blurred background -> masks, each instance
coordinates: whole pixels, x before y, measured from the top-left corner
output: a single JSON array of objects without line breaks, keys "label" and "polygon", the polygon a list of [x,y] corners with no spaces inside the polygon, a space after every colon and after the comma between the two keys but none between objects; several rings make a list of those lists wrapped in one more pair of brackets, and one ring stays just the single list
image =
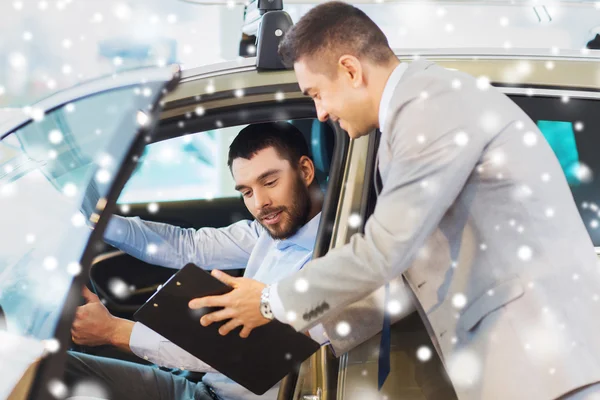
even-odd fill
[{"label": "blurred background", "polygon": [[[0,8],[0,107],[24,106],[83,80],[109,74],[115,71],[145,65],[183,64],[184,69],[239,58],[241,27],[244,15],[244,2],[212,0],[212,4],[202,4],[202,0],[1,0]],[[538,48],[556,52],[562,49],[573,49],[585,52],[587,47],[598,46],[599,42],[588,44],[600,31],[600,2],[586,1],[518,0],[462,1],[375,1],[356,4],[382,27],[393,47],[407,49],[484,47],[501,49]],[[318,2],[285,1],[285,9],[295,21]]]}]

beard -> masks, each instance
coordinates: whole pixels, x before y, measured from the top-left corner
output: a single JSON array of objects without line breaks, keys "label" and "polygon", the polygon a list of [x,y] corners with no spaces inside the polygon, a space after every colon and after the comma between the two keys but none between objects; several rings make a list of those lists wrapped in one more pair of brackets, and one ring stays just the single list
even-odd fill
[{"label": "beard", "polygon": [[[304,184],[299,175],[293,188],[292,203],[289,207],[284,206],[278,207],[274,207],[262,210],[257,219],[261,225],[265,228],[271,237],[276,240],[282,240],[290,237],[297,233],[299,229],[307,223],[312,203],[309,190]],[[281,218],[279,222],[273,225],[267,225],[262,223],[263,217],[277,212],[281,213]]]}]

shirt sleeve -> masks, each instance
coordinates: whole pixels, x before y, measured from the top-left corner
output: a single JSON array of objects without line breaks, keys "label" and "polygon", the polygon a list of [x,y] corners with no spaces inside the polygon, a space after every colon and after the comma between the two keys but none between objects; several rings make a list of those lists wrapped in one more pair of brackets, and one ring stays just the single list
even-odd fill
[{"label": "shirt sleeve", "polygon": [[245,268],[251,252],[258,239],[262,227],[255,221],[243,220],[223,228],[216,228],[186,229],[162,223],[145,221],[136,216],[127,218],[115,215],[111,219],[105,232],[104,239],[107,243],[147,263],[171,268],[178,269],[191,262],[205,269],[228,269]]},{"label": "shirt sleeve", "polygon": [[217,372],[216,370],[191,354],[179,347],[151,329],[140,323],[135,323],[130,338],[130,347],[133,353],[142,358],[162,367],[177,368],[184,370],[199,372]]}]

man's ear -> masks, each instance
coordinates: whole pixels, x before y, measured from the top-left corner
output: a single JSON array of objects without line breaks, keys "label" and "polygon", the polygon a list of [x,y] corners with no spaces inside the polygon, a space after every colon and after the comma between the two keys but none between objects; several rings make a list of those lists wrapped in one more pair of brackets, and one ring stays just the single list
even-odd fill
[{"label": "man's ear", "polygon": [[364,71],[361,63],[357,57],[350,55],[343,55],[339,58],[338,65],[342,73],[354,88],[361,86],[363,82],[363,75]]},{"label": "man's ear", "polygon": [[302,156],[298,163],[298,167],[300,171],[302,178],[305,183],[307,187],[311,185],[315,178],[315,167],[313,162],[310,158],[306,156]]}]

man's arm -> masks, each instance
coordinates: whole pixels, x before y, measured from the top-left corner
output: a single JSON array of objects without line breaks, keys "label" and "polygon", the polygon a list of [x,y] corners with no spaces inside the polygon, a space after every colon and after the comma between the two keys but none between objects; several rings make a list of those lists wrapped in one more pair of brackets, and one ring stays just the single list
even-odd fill
[{"label": "man's arm", "polygon": [[214,372],[215,370],[200,360],[142,324],[112,316],[96,295],[84,287],[83,294],[87,304],[77,309],[71,332],[73,340],[76,344],[89,346],[112,345],[123,351],[132,353],[161,366],[183,369],[200,372]]},{"label": "man's arm", "polygon": [[216,228],[186,229],[166,224],[146,221],[142,220],[138,217],[126,218],[114,215],[111,219],[105,233],[104,238],[107,243],[147,263],[178,269],[191,262],[205,269],[227,269],[244,268],[259,235],[261,227],[254,221],[243,220],[223,228]]}]

